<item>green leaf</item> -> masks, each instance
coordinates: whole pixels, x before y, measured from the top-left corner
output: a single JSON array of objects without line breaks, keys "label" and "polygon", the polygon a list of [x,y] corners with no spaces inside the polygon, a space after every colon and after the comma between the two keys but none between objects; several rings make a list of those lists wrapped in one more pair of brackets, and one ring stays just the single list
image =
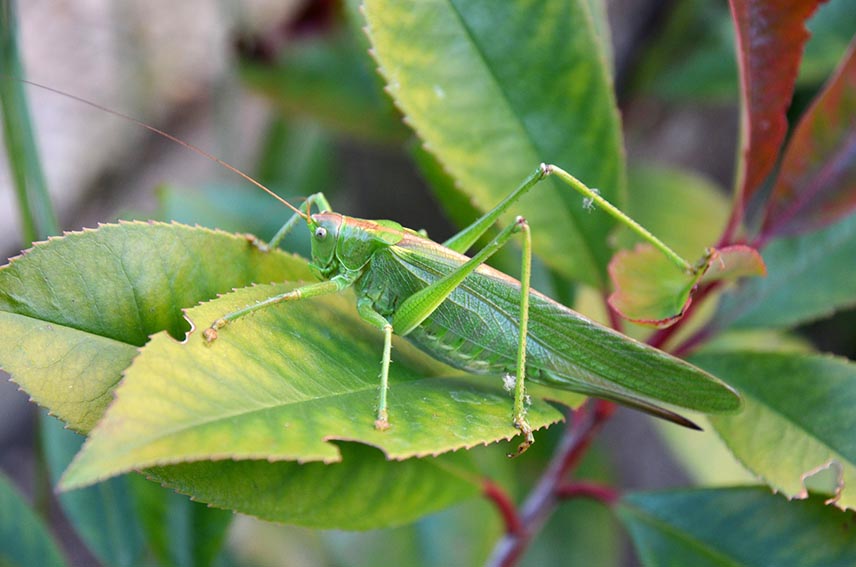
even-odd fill
[{"label": "green leaf", "polygon": [[766,267],[760,254],[755,249],[745,245],[734,245],[716,249],[708,249],[707,267],[700,282],[704,283],[750,277],[761,277],[766,276]]},{"label": "green leaf", "polygon": [[711,417],[712,424],[737,458],[748,468],[776,490],[790,497],[806,496],[804,479],[825,468],[831,468],[838,476],[836,505],[842,508],[856,508],[856,444],[856,414],[852,411],[856,401],[856,365],[848,361],[820,355],[812,356],[790,353],[719,352],[707,355],[700,354],[693,358],[694,362],[723,378],[738,388],[746,401],[744,412],[735,415]]},{"label": "green leaf", "polygon": [[303,261],[281,252],[267,254],[254,250],[244,237],[209,230],[157,223],[123,223],[74,233],[38,244],[0,269],[0,364],[34,400],[79,432],[87,432],[94,426],[112,399],[111,390],[149,335],[166,328],[175,337],[182,337],[188,326],[179,309],[251,283],[312,277]]},{"label": "green leaf", "polygon": [[762,488],[748,487],[652,493],[631,493],[624,497],[618,507],[618,515],[627,527],[643,563],[647,567],[666,565],[704,567],[847,567],[856,563],[856,539],[851,535],[856,527],[853,517],[824,505],[822,499],[814,498],[801,502],[790,502]]},{"label": "green leaf", "polygon": [[785,328],[830,315],[837,310],[856,303],[856,270],[851,269],[856,255],[856,215],[852,215],[839,223],[819,231],[799,236],[774,240],[761,252],[768,271],[768,277],[747,280],[735,290],[723,296],[713,323],[716,328]]},{"label": "green leaf", "polygon": [[[379,431],[374,427],[382,335],[358,317],[352,295],[346,294],[290,303],[285,309],[267,309],[229,325],[215,342],[208,345],[197,332],[181,344],[164,332],[154,336],[131,365],[117,391],[115,400],[64,477],[64,488],[82,486],[129,470],[188,461],[228,458],[336,462],[341,458],[331,439],[359,441],[382,449],[391,460],[430,455],[510,438],[519,433],[510,421],[511,397],[503,391],[496,376],[492,388],[486,378],[482,387],[435,377],[454,372],[399,339],[394,342],[395,363],[390,372],[390,431]],[[222,315],[293,288],[293,283],[243,289],[186,311],[195,328],[206,328]],[[544,402],[536,401],[529,408],[528,419],[535,429],[560,420],[561,414]]]},{"label": "green leaf", "polygon": [[[414,139],[414,143],[408,144],[411,156],[418,168],[422,176],[431,188],[434,196],[441,205],[447,217],[454,225],[460,229],[466,228],[481,216],[481,212],[476,208],[468,194],[460,188],[433,155],[429,152]],[[515,250],[513,246],[503,246],[488,260],[488,264],[507,273],[513,273],[520,268],[520,260],[519,251]],[[473,249],[477,250],[482,248],[500,233],[496,227],[491,227],[476,243]],[[536,270],[535,264],[532,271]],[[534,263],[539,259],[535,258]]]},{"label": "green leaf", "polygon": [[331,36],[314,38],[293,42],[279,53],[274,63],[248,60],[241,61],[240,74],[245,83],[264,94],[287,116],[309,116],[334,131],[371,141],[394,142],[404,140],[408,133],[401,121],[401,116],[383,93],[380,82],[371,70],[370,61],[357,38],[343,30]]},{"label": "green leaf", "polygon": [[393,526],[410,522],[428,513],[440,510],[454,503],[477,496],[482,490],[478,475],[469,460],[468,453],[457,453],[438,457],[389,462],[378,450],[356,443],[342,443],[338,446],[343,462],[333,464],[254,461],[204,461],[150,469],[146,472],[152,479],[214,506],[235,510],[267,520],[318,528],[359,530]]},{"label": "green leaf", "polygon": [[147,540],[153,553],[163,565],[182,567],[201,567],[212,565],[221,549],[225,539],[226,531],[233,517],[231,512],[210,507],[200,502],[194,502],[184,496],[173,493],[156,484],[143,480],[140,476],[135,476],[107,481],[124,480],[130,482],[136,497],[136,510],[147,536]]},{"label": "green leaf", "polygon": [[62,567],[66,564],[55,541],[42,521],[27,504],[8,478],[0,471],[0,564],[4,567],[28,567],[36,565],[43,567]]},{"label": "green leaf", "polygon": [[[624,167],[620,126],[608,70],[586,1],[553,0],[533,2],[367,0],[364,6],[373,52],[387,81],[387,89],[425,144],[483,212],[493,207],[543,161],[567,167],[573,174],[617,206],[623,201]],[[534,248],[539,256],[566,277],[578,278],[603,290],[606,286],[605,269],[611,254],[606,238],[614,222],[603,212],[588,212],[580,197],[556,180],[544,181],[504,218],[507,223],[516,215],[524,215],[531,224]]]},{"label": "green leaf", "polygon": [[[645,90],[671,101],[703,100],[730,105],[738,93],[738,72],[734,51],[734,33],[726,5],[697,0],[684,2],[673,9],[663,30],[643,62],[640,85]],[[814,89],[825,80],[836,67],[856,31],[856,13],[852,8],[851,0],[829,0],[822,4],[806,25],[811,35],[806,44],[797,79],[797,87],[808,91]]]},{"label": "green leaf", "polygon": [[[653,165],[631,166],[629,178],[627,213],[679,254],[689,258],[699,257],[707,248],[716,242],[727,220],[730,205],[719,186],[697,173],[672,167]],[[631,248],[635,243],[642,242],[641,238],[628,228],[617,232],[619,248]]]},{"label": "green leaf", "polygon": [[24,83],[17,78],[24,76],[18,44],[18,34],[15,4],[4,4],[0,17],[0,110],[2,114],[4,146],[16,195],[20,220],[22,227],[22,239],[28,243],[59,232],[58,223],[52,205],[35,138]]},{"label": "green leaf", "polygon": [[806,25],[812,35],[807,42],[798,80],[798,86],[816,86],[825,81],[838,65],[848,48],[856,31],[856,15],[849,0],[827,0],[817,11]]},{"label": "green leaf", "polygon": [[672,457],[681,464],[682,468],[693,481],[693,485],[709,487],[756,483],[758,479],[735,459],[733,455],[709,423],[706,415],[693,415],[688,416],[704,430],[698,431],[680,428],[659,420],[653,422],[660,437],[669,446]]},{"label": "green leaf", "polygon": [[[69,493],[61,493],[56,496],[65,515],[89,550],[105,565],[118,566],[138,565],[143,551],[143,532],[138,520],[129,484],[130,478],[112,479],[100,485]],[[42,413],[40,417],[40,429],[42,445],[51,482],[55,484],[83,443],[83,438],[62,426],[61,422]]]},{"label": "green leaf", "polygon": [[416,523],[391,530],[377,531],[365,533],[337,531],[322,534],[331,554],[339,564],[351,567],[375,567],[381,557],[386,565],[422,567],[443,567],[453,565],[483,565],[494,544],[503,535],[501,521],[493,505],[484,499],[476,499],[422,518]]}]

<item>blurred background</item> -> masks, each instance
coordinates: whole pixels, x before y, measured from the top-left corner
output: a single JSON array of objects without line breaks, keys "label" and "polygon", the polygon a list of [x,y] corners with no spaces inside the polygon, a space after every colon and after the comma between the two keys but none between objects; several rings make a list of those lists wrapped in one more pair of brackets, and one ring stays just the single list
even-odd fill
[{"label": "blurred background", "polygon": [[[369,56],[356,3],[332,0],[31,0],[16,3],[24,77],[132,116],[190,142],[249,173],[286,197],[325,191],[336,210],[365,218],[391,218],[442,241],[456,229],[419,162],[418,143],[382,90],[382,83]],[[738,86],[727,3],[706,1],[608,0],[603,4],[611,30],[611,56],[630,164],[656,178],[656,167],[678,168],[690,182],[706,184],[725,194],[731,185],[736,148]],[[122,218],[174,220],[271,237],[288,212],[222,167],[118,117],[40,88],[26,87],[41,159],[63,230],[77,230]],[[691,484],[694,479],[725,483],[751,481],[727,456],[704,472],[677,462],[668,448],[674,444],[700,451],[722,451],[678,432],[661,438],[662,428],[636,413],[622,411],[601,437],[587,468],[597,474],[609,469],[620,488],[653,488]],[[238,565],[367,565],[372,551],[396,558],[389,534],[319,533],[238,518],[229,532],[229,557]],[[38,491],[39,463],[35,456],[37,410],[4,374],[0,379],[0,467],[29,495]],[[833,68],[856,30],[856,13],[847,0],[833,0],[821,7],[810,26],[821,32],[808,44],[792,112],[797,115]],[[851,311],[805,329],[805,335],[827,351],[856,355],[856,315]],[[10,175],[4,160],[0,165],[0,250],[9,258],[23,248]],[[569,505],[534,544],[525,564],[550,564],[548,540],[559,541],[576,520]],[[79,565],[97,564],[54,504],[55,525],[64,546]],[[434,531],[470,512],[458,508],[399,533],[396,546],[419,546],[413,530]],[[602,540],[603,564],[635,565],[615,537]],[[486,503],[476,503],[480,514],[491,515]],[[348,552],[359,545],[362,555]]]}]

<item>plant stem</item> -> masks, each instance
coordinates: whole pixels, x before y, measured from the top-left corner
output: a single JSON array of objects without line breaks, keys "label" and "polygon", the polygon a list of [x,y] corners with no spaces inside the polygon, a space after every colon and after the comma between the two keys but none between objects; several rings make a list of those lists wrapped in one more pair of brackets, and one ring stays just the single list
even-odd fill
[{"label": "plant stem", "polygon": [[15,15],[15,2],[11,0],[0,4],[0,104],[2,108],[4,136],[7,156],[14,181],[19,207],[22,230],[22,238],[26,244],[59,232],[58,224],[50,200],[33,133],[24,86],[18,79],[23,73],[17,43],[17,33]]},{"label": "plant stem", "polygon": [[506,492],[497,484],[490,480],[486,479],[483,486],[483,495],[494,502],[504,522],[506,533],[515,534],[522,532],[522,524],[516,508]]},{"label": "plant stem", "polygon": [[613,309],[608,300],[609,294],[607,293],[602,294],[603,305],[609,319],[610,326],[617,331],[623,332],[623,321],[618,313]]},{"label": "plant stem", "polygon": [[565,476],[576,467],[598,431],[613,412],[615,407],[611,402],[600,400],[590,399],[575,411],[546,471],[526,499],[519,515],[519,529],[508,530],[504,537],[497,543],[487,565],[499,567],[510,567],[516,564],[533,537],[542,527],[560,501],[559,490]]},{"label": "plant stem", "polygon": [[660,251],[674,264],[680,269],[688,273],[693,273],[695,268],[691,264],[642,226],[608,201],[601,197],[599,193],[589,188],[574,176],[555,165],[546,165],[542,166],[548,174],[555,174],[587,199],[594,203],[621,223],[629,228]]},{"label": "plant stem", "polygon": [[579,481],[566,484],[557,488],[556,493],[558,498],[565,500],[581,497],[589,498],[600,501],[608,505],[612,504],[618,499],[619,495],[617,491],[612,487],[600,484]]}]

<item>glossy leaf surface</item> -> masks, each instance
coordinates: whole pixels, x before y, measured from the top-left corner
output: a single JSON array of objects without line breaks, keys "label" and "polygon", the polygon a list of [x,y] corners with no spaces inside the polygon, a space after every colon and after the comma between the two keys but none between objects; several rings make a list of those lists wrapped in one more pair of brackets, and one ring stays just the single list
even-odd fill
[{"label": "glossy leaf surface", "polygon": [[[607,69],[586,2],[558,0],[499,3],[488,1],[462,2],[369,0],[364,6],[372,48],[392,96],[425,144],[482,212],[494,206],[543,162],[560,164],[616,205],[623,201],[624,171],[619,122]],[[600,288],[605,287],[605,268],[610,256],[607,235],[613,223],[605,213],[586,211],[579,196],[555,179],[540,184],[505,217],[506,222],[516,215],[523,215],[531,223],[535,252],[565,277],[578,278]]]},{"label": "glossy leaf surface", "polygon": [[204,461],[150,469],[146,472],[149,477],[178,491],[215,506],[234,510],[267,520],[318,528],[359,530],[393,526],[410,522],[426,514],[478,495],[481,489],[480,477],[465,453],[455,453],[434,458],[413,459],[397,462],[387,461],[379,451],[361,444],[343,443],[339,447],[342,457],[342,463],[326,464],[318,462],[301,465],[293,462],[269,462],[265,460],[221,461]]},{"label": "glossy leaf surface", "polygon": [[748,487],[652,493],[631,493],[623,498],[618,508],[619,515],[629,530],[635,546],[645,566],[752,567],[848,567],[856,561],[856,540],[851,536],[856,524],[852,516],[824,505],[821,497],[799,502],[790,502],[764,488]]},{"label": "glossy leaf surface", "polygon": [[124,223],[70,234],[41,243],[0,269],[0,365],[36,401],[77,431],[87,433],[100,418],[112,398],[111,390],[149,335],[164,329],[180,338],[188,328],[180,309],[250,283],[312,277],[303,261],[279,252],[264,254],[254,250],[244,237],[203,229],[157,223]]},{"label": "glossy leaf surface", "polygon": [[748,279],[722,297],[714,321],[717,328],[785,328],[830,315],[837,310],[856,304],[856,272],[853,268],[853,261],[856,256],[856,216],[852,215],[834,225],[812,233],[774,240],[761,251],[768,271],[766,278]]},{"label": "glossy leaf surface", "polygon": [[853,435],[856,419],[852,410],[856,401],[856,365],[846,360],[817,355],[813,356],[790,353],[720,352],[694,357],[693,361],[721,376],[739,389],[746,401],[743,413],[733,415],[712,417],[711,422],[730,449],[742,463],[776,490],[790,497],[805,497],[804,479],[829,466],[838,480],[836,505],[842,508],[856,508],[856,439]]}]

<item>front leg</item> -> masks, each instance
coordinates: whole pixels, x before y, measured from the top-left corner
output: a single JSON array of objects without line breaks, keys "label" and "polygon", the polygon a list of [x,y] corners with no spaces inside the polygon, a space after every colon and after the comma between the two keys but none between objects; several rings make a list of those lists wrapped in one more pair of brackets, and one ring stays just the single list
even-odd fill
[{"label": "front leg", "polygon": [[285,293],[271,297],[233,312],[226,314],[212,323],[203,333],[204,340],[210,344],[218,338],[218,331],[233,321],[256,311],[281,302],[298,300],[338,292],[350,286],[353,282],[343,277],[337,276],[330,280],[302,286]]}]

